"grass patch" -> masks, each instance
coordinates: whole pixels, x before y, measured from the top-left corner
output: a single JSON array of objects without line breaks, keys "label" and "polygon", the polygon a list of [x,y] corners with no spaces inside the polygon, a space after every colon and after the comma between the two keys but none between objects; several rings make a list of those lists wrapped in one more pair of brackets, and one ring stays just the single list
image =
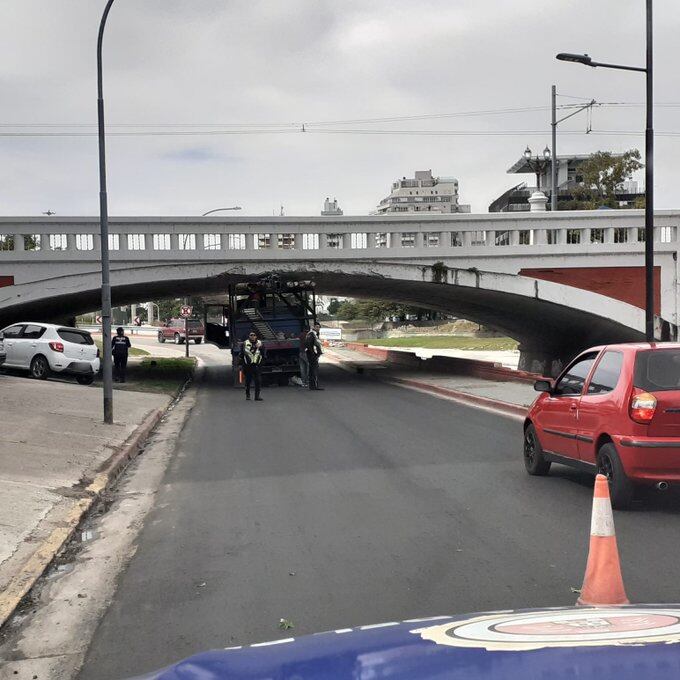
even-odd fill
[{"label": "grass patch", "polygon": [[[183,384],[192,376],[197,362],[195,358],[150,358],[145,358],[140,362],[136,361],[128,363],[125,383],[113,383],[114,389],[158,393],[175,396]],[[101,375],[94,384],[101,385]]]},{"label": "grass patch", "polygon": [[[129,351],[129,356],[135,357],[136,356],[149,356],[151,353],[143,349],[132,346]],[[95,339],[95,343],[101,353],[103,350],[102,340]]]},{"label": "grass patch", "polygon": [[510,338],[504,337],[481,338],[445,335],[424,336],[412,336],[366,340],[362,341],[367,344],[388,347],[406,347],[436,349],[448,349],[492,351],[517,350],[518,342]]}]

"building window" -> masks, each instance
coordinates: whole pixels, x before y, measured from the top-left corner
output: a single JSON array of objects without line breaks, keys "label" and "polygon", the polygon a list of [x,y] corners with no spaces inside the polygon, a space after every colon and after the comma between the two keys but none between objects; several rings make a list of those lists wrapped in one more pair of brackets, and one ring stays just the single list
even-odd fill
[{"label": "building window", "polygon": [[12,235],[0,234],[0,251],[10,251],[14,250],[14,236]]},{"label": "building window", "polygon": [[76,234],[76,249],[83,251],[89,251],[94,250],[94,239],[92,234]]},{"label": "building window", "polygon": [[581,241],[581,231],[577,229],[567,229],[567,244],[579,244]]},{"label": "building window", "polygon": [[645,242],[646,238],[646,235],[645,228],[638,228],[637,231],[637,241],[640,242]]},{"label": "building window", "polygon": [[438,247],[440,244],[441,236],[439,232],[431,232],[429,233],[425,233],[423,238],[423,242],[425,247]]},{"label": "building window", "polygon": [[628,240],[628,232],[626,228],[614,228],[614,243],[626,243]]},{"label": "building window", "polygon": [[228,234],[228,250],[246,250],[246,235],[242,233],[237,234]]},{"label": "building window", "polygon": [[110,251],[116,251],[120,249],[120,234],[108,234],[108,245]]},{"label": "building window", "polygon": [[50,250],[56,251],[65,250],[67,249],[67,234],[50,234],[49,237],[49,244]]},{"label": "building window", "polygon": [[40,234],[34,234],[30,235],[24,235],[24,249],[27,251],[37,251],[41,250],[41,246],[42,240]]},{"label": "building window", "polygon": [[454,230],[451,234],[451,241],[450,245],[453,247],[459,247],[463,245],[462,233]]},{"label": "building window", "polygon": [[128,234],[127,236],[128,250],[145,250],[145,234]]},{"label": "building window", "polygon": [[153,246],[154,250],[171,250],[171,239],[170,234],[153,234],[153,240],[152,238]]},{"label": "building window", "polygon": [[663,243],[668,243],[672,242],[673,236],[673,227],[667,226],[663,226],[665,227],[661,227],[660,234],[660,241]]},{"label": "building window", "polygon": [[519,245],[532,245],[532,230],[519,230]]},{"label": "building window", "polygon": [[268,233],[263,233],[259,234],[254,234],[254,248],[257,250],[262,249],[266,249],[270,248],[271,244],[271,235]]},{"label": "building window", "polygon": [[333,233],[328,233],[326,237],[326,242],[327,248],[334,249],[343,249],[343,234]]},{"label": "building window", "polygon": [[319,249],[319,233],[306,233],[302,235],[302,244],[303,250],[315,250]]},{"label": "building window", "polygon": [[389,233],[384,232],[380,232],[375,234],[375,248],[388,248],[390,243]]},{"label": "building window", "polygon": [[277,235],[277,247],[280,249],[295,249],[295,235],[292,233],[282,233]]},{"label": "building window", "polygon": [[546,231],[547,245],[554,245],[559,243],[559,229],[548,229]]},{"label": "building window", "polygon": [[351,233],[350,237],[351,249],[364,249],[368,247],[368,237],[367,233]]},{"label": "building window", "polygon": [[605,240],[604,229],[600,228],[591,229],[590,236],[590,242],[592,243],[603,244]]},{"label": "building window", "polygon": [[203,234],[203,244],[205,250],[221,250],[221,234],[216,233]]},{"label": "building window", "polygon": [[506,230],[507,231],[495,231],[495,246],[505,246],[510,244],[510,232]]},{"label": "building window", "polygon": [[179,250],[196,250],[196,235],[192,233],[192,234],[185,233],[183,234],[178,234],[178,242]]},{"label": "building window", "polygon": [[471,245],[476,246],[482,246],[486,245],[486,231],[481,230],[479,231],[474,231],[470,232],[471,234]]},{"label": "building window", "polygon": [[416,243],[416,233],[412,232],[406,232],[401,234],[401,247],[415,247]]}]

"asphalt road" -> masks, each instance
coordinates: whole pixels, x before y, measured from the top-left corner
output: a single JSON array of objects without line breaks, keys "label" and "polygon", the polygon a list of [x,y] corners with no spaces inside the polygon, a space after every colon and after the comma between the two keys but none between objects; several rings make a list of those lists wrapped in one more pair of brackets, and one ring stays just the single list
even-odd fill
[{"label": "asphalt road", "polygon": [[[398,387],[380,384],[326,365],[321,369],[326,391],[315,393],[294,387],[265,389],[263,403],[245,402],[242,392],[229,387],[226,368],[209,369],[154,508],[141,534],[138,551],[121,578],[117,594],[95,635],[80,679],[110,680],[142,673],[202,650],[370,623],[468,611],[573,604],[585,568],[593,480],[557,465],[546,479],[526,476],[521,461],[521,422]],[[632,601],[679,601],[680,550],[677,497],[653,497],[632,512],[615,514],[626,585]],[[279,630],[281,617],[294,623],[293,630]]]}]

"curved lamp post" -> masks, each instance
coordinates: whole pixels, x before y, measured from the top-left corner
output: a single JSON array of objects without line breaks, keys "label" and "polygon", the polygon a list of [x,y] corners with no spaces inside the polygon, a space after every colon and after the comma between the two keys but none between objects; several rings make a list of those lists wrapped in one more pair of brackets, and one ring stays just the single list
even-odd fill
[{"label": "curved lamp post", "polygon": [[105,133],[102,64],[102,48],[105,25],[114,0],[108,0],[102,16],[99,28],[97,47],[98,118],[99,163],[100,193],[101,276],[102,280],[101,294],[102,304],[102,362],[104,423],[113,424],[113,393],[111,343],[111,292],[110,279],[108,229],[108,213],[106,179],[105,146]]},{"label": "curved lamp post", "polygon": [[219,208],[211,210],[202,214],[202,216],[206,216],[217,212],[224,211],[230,211],[232,210],[237,211],[243,209],[239,206],[235,206],[231,207]]},{"label": "curved lamp post", "polygon": [[653,123],[653,41],[652,0],[646,0],[646,67],[638,67],[615,64],[596,62],[587,54],[562,53],[555,55],[558,60],[578,63],[595,68],[598,67],[646,73],[646,119],[645,142],[645,284],[646,288],[645,305],[645,317],[646,339],[649,343],[655,341],[654,325],[655,303],[654,276],[654,190],[653,155],[654,142]]}]

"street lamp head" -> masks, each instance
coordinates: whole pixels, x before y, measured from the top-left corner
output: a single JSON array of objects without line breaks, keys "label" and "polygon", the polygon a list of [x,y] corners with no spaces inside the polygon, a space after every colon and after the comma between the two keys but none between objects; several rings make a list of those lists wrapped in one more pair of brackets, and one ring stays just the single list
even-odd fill
[{"label": "street lamp head", "polygon": [[546,146],[543,152],[543,155],[546,160],[550,159],[551,155],[551,153],[550,149]]},{"label": "street lamp head", "polygon": [[586,65],[592,65],[592,59],[589,55],[585,54],[564,53],[560,53],[555,56],[557,60],[579,63]]},{"label": "street lamp head", "polygon": [[523,154],[526,160],[530,160],[531,158],[532,153],[530,148],[527,146]]}]

